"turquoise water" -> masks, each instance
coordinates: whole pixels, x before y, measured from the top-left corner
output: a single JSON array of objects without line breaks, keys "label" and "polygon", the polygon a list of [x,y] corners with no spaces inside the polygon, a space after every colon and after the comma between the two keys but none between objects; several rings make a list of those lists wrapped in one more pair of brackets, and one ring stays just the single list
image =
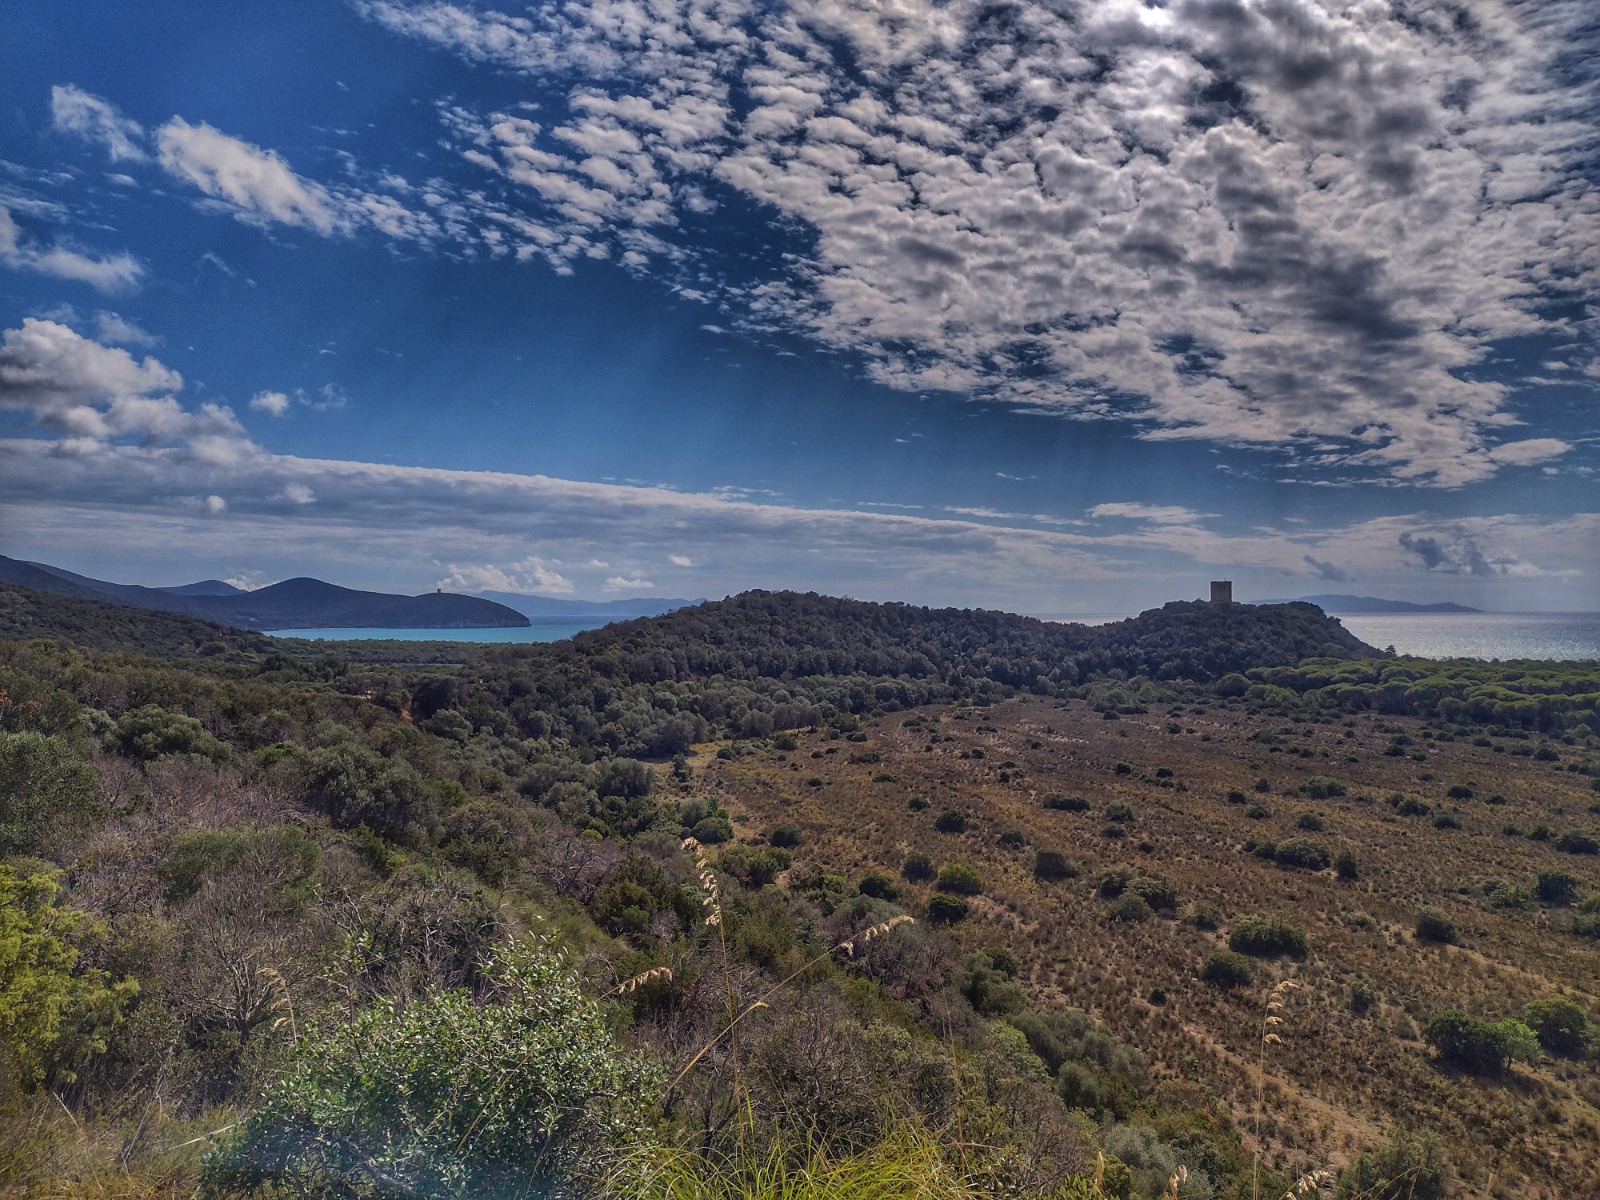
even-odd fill
[{"label": "turquoise water", "polygon": [[528,627],[512,628],[457,629],[373,628],[297,629],[263,631],[270,636],[305,639],[322,639],[334,641],[363,640],[440,641],[516,644],[552,642],[569,638],[580,632],[601,627],[610,622],[603,620],[588,622],[535,623]]},{"label": "turquoise water", "polygon": [[[1487,613],[1483,614],[1420,614],[1343,616],[1338,618],[1353,635],[1378,648],[1393,646],[1399,653],[1434,658],[1465,657],[1492,659],[1600,660],[1600,613]],[[340,641],[378,639],[520,644],[554,642],[609,623],[598,619],[590,622],[537,623],[525,628],[485,629],[304,629],[268,631],[273,636]],[[1131,614],[1096,613],[1092,614],[1052,614],[1048,619],[1096,625],[1124,619]]]}]

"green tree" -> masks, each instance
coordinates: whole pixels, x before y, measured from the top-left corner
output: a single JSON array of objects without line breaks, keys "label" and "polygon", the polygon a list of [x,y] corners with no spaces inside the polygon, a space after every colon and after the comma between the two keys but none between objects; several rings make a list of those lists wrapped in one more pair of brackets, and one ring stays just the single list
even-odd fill
[{"label": "green tree", "polygon": [[23,1082],[32,1085],[53,1076],[66,1078],[88,1057],[105,1049],[105,1037],[120,1020],[125,1004],[138,989],[133,981],[112,982],[104,971],[78,968],[80,952],[75,943],[97,930],[86,913],[59,906],[56,876],[43,872],[26,876],[0,865],[0,1051]]},{"label": "green tree", "polygon": [[601,1005],[584,993],[566,957],[541,939],[529,938],[504,945],[489,969],[495,991],[480,1001],[464,990],[445,991],[402,1010],[392,1000],[379,1000],[341,1027],[303,1037],[295,1069],[270,1088],[260,1108],[205,1163],[202,1183],[214,1196],[241,1190],[278,1189],[307,1198],[370,1196],[549,1198],[577,1195],[577,1180],[603,1172],[613,1155],[647,1144],[651,1103],[662,1082],[658,1068],[616,1044]]},{"label": "green tree", "polygon": [[1524,1010],[1525,1023],[1535,1034],[1541,1047],[1550,1053],[1579,1058],[1587,1049],[1588,1023],[1587,1015],[1579,1005],[1562,997],[1550,996],[1531,1002]]},{"label": "green tree", "polygon": [[32,732],[0,734],[0,855],[40,850],[54,828],[80,820],[91,808],[96,780],[90,767],[63,738]]}]

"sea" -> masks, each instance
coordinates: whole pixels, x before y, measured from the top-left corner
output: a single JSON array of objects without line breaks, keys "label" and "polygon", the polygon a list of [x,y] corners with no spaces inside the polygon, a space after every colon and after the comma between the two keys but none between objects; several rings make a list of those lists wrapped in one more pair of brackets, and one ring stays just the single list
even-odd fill
[{"label": "sea", "polygon": [[[1398,654],[1429,658],[1471,658],[1489,660],[1538,659],[1575,661],[1600,659],[1600,613],[1539,613],[1391,614],[1337,615],[1338,619],[1351,634],[1378,649],[1393,647]],[[1128,613],[1049,614],[1043,619],[1096,625],[1127,619]]]},{"label": "sea", "polygon": [[264,632],[273,637],[338,641],[363,640],[390,640],[519,644],[553,642],[570,638],[581,632],[601,627],[609,622],[603,619],[590,622],[536,622],[526,627],[465,629],[413,628],[336,628],[269,630]]},{"label": "sea", "polygon": [[[1378,649],[1392,646],[1399,654],[1433,658],[1600,660],[1600,613],[1484,613],[1452,614],[1345,615],[1338,618],[1350,633]],[[560,641],[609,622],[599,621],[538,623],[522,628],[465,629],[385,629],[377,628],[267,630],[271,636],[336,641],[377,639],[519,644]],[[1129,613],[1085,613],[1077,614],[1040,614],[1044,620],[1099,625],[1129,618]]]}]

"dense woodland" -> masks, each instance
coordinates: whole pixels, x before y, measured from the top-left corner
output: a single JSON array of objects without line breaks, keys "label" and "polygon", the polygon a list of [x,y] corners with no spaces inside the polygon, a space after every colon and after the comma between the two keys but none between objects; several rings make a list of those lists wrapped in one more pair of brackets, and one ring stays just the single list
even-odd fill
[{"label": "dense woodland", "polygon": [[[1085,706],[1108,723],[1178,697],[1276,714],[1377,712],[1461,723],[1537,752],[1557,738],[1575,778],[1592,779],[1600,684],[1594,664],[1435,664],[1380,655],[1310,606],[1175,605],[1092,630],[1004,615],[756,592],[539,646],[307,645],[8,587],[0,591],[0,814],[0,1179],[16,1195],[478,1196],[765,1195],[750,1181],[810,1168],[815,1195],[1230,1197],[1285,1194],[1302,1164],[1264,1150],[1261,1116],[1222,1102],[1067,997],[1039,993],[1015,950],[973,941],[962,922],[983,881],[931,862],[855,879],[811,853],[799,828],[750,821],[710,769],[753,754],[787,756],[805,738],[850,748],[870,765],[869,728],[889,713],[981,711],[1020,696]],[[1433,1031],[1441,1058],[1487,1075],[1548,1051],[1578,1062],[1589,1054],[1587,1013],[1571,1003],[1490,1025],[1457,1013]],[[1342,1196],[1446,1196],[1455,1185],[1449,1154],[1429,1137],[1398,1135],[1323,1165]],[[1232,950],[1202,965],[1220,987],[1250,986],[1255,957],[1295,956],[1292,931],[1243,927]],[[1184,907],[1153,874],[1134,872],[1095,883],[1106,902],[1156,912]],[[1573,937],[1600,923],[1576,874],[1564,893]],[[1077,873],[1069,858],[1038,853],[1031,869],[1041,882]],[[1284,865],[1335,870],[1308,837]]]}]

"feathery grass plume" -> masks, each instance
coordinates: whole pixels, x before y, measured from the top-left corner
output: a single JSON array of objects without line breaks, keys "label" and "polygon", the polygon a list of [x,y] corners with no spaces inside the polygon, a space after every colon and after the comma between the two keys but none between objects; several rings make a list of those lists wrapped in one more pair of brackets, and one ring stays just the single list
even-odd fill
[{"label": "feathery grass plume", "polygon": [[274,1031],[287,1025],[289,1029],[292,1043],[298,1043],[298,1029],[286,979],[277,969],[270,967],[258,968],[257,974],[265,979],[269,987],[277,993],[268,1006],[269,1011],[283,1013],[271,1022],[270,1029]]},{"label": "feathery grass plume", "polygon": [[667,966],[658,966],[635,975],[621,982],[600,997],[604,999],[616,996],[626,995],[639,988],[656,981],[671,982],[674,972]]},{"label": "feathery grass plume", "polygon": [[1301,1176],[1289,1190],[1285,1192],[1281,1200],[1302,1200],[1306,1197],[1320,1197],[1330,1193],[1335,1180],[1333,1172],[1323,1169],[1315,1169]]},{"label": "feathery grass plume", "polygon": [[1169,1178],[1166,1191],[1163,1196],[1163,1200],[1179,1200],[1180,1185],[1188,1179],[1188,1172],[1186,1166],[1180,1164]]},{"label": "feathery grass plume", "polygon": [[1282,979],[1270,990],[1262,1023],[1258,1049],[1256,1101],[1252,1132],[1255,1148],[1252,1176],[1252,1200],[1260,1200],[1260,1170],[1262,1149],[1261,1132],[1266,1076],[1266,1058],[1270,1047],[1282,1044],[1282,1037],[1275,1031],[1284,1025],[1284,1019],[1280,1014],[1285,1009],[1287,993],[1301,986],[1291,978]]},{"label": "feathery grass plume", "polygon": [[840,943],[834,950],[842,950],[847,957],[853,955],[858,944],[863,947],[876,938],[888,932],[899,925],[913,922],[914,918],[904,913],[895,917],[865,929],[853,938]]},{"label": "feathery grass plume", "polygon": [[684,839],[681,845],[683,849],[692,853],[702,893],[702,904],[708,911],[704,924],[708,926],[720,928],[722,924],[722,910],[720,904],[720,886],[703,845],[691,836]]}]

